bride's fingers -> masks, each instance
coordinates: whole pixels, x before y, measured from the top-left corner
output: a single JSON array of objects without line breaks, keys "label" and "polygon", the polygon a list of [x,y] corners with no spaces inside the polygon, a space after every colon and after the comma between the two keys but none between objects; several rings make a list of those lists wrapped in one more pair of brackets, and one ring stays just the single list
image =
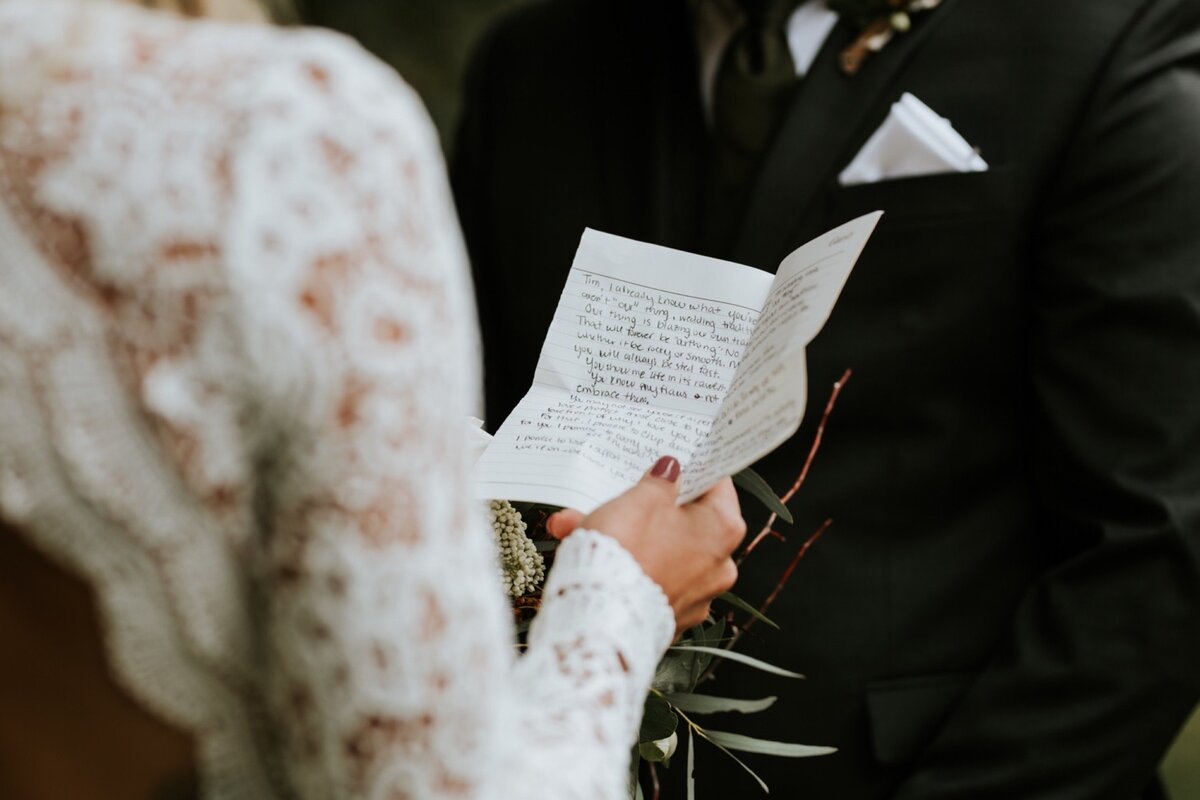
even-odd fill
[{"label": "bride's fingers", "polygon": [[545,524],[546,531],[555,538],[561,540],[573,533],[579,526],[585,515],[580,511],[573,509],[563,509],[548,517]]},{"label": "bride's fingers", "polygon": [[731,478],[727,477],[719,481],[693,502],[698,505],[736,509],[738,502],[737,493]]},{"label": "bride's fingers", "polygon": [[725,478],[692,503],[696,509],[713,514],[719,520],[723,535],[723,543],[728,552],[732,552],[742,541],[746,533],[746,525],[741,513],[736,491],[730,478]]}]

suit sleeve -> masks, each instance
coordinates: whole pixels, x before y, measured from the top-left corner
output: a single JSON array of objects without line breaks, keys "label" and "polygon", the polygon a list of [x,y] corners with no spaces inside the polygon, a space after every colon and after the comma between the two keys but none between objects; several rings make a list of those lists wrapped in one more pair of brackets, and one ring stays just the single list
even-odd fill
[{"label": "suit sleeve", "polygon": [[898,800],[1131,798],[1151,783],[1160,758],[1200,697],[1200,2],[1147,0],[1109,59],[1036,217],[1031,264],[1030,373],[1036,410],[1033,452],[1035,488],[1044,514],[1037,535],[1058,540],[1075,556],[1053,568],[1025,597],[994,656],[896,795]]}]

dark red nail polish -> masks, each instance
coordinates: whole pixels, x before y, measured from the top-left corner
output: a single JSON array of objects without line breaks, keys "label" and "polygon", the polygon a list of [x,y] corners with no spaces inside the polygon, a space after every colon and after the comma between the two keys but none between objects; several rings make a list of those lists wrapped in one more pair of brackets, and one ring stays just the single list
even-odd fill
[{"label": "dark red nail polish", "polygon": [[670,482],[675,482],[680,474],[681,466],[677,459],[671,456],[662,456],[655,464],[651,472],[652,477],[661,478]]}]

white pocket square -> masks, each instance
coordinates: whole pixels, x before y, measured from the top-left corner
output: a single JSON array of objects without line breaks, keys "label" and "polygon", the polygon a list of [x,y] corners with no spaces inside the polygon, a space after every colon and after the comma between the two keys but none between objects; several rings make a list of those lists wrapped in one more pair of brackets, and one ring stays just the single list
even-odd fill
[{"label": "white pocket square", "polygon": [[976,150],[969,145],[951,124],[910,93],[906,93],[892,107],[886,120],[872,135],[847,167],[839,175],[839,185],[847,186],[877,182],[888,179],[952,172],[983,172],[989,167]]}]

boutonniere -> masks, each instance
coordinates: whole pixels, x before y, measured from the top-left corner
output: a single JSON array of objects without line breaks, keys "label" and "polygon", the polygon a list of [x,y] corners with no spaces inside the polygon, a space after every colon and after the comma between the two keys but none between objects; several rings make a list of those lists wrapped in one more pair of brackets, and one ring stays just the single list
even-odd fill
[{"label": "boutonniere", "polygon": [[860,28],[860,35],[840,54],[839,63],[843,73],[849,76],[855,75],[869,56],[881,50],[897,35],[908,31],[912,23],[911,15],[935,9],[943,0],[828,0],[828,7]]}]

